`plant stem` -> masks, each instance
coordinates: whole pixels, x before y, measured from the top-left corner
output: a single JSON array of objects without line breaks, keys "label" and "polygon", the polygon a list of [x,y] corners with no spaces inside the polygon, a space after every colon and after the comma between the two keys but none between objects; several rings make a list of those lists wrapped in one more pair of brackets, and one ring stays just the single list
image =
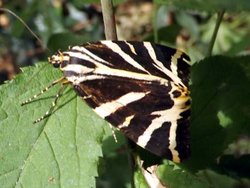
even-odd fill
[{"label": "plant stem", "polygon": [[115,18],[113,8],[112,0],[101,0],[101,4],[103,16],[104,24],[105,34],[106,40],[117,40],[117,35],[115,22]]},{"label": "plant stem", "polygon": [[[0,11],[6,12],[12,15],[13,16],[22,23],[27,30],[31,33],[31,35],[35,37],[42,47],[44,46],[44,43],[32,30],[25,22],[24,20],[12,11],[6,8],[0,8]],[[46,48],[49,52],[51,50],[46,47]]]},{"label": "plant stem", "polygon": [[157,21],[158,9],[159,8],[158,4],[155,3],[154,5],[153,14],[153,28],[154,38],[154,42],[157,43],[158,41],[158,25]]},{"label": "plant stem", "polygon": [[211,40],[210,44],[208,49],[207,56],[211,56],[212,54],[212,52],[216,38],[218,33],[219,27],[222,21],[225,11],[226,10],[221,10],[223,11],[218,12],[218,15],[216,23],[213,34]]}]

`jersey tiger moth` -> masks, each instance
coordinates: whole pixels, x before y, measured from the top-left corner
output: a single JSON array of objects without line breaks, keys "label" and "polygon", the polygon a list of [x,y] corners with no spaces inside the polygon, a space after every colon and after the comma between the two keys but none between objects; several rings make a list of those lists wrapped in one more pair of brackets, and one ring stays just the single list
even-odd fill
[{"label": "jersey tiger moth", "polygon": [[[71,84],[78,95],[100,116],[122,132],[130,139],[138,145],[159,156],[166,158],[175,162],[180,162],[190,156],[189,133],[190,99],[188,86],[190,61],[189,57],[184,53],[178,50],[168,47],[148,42],[108,41],[99,41],[71,47],[66,52],[58,52],[49,58],[49,63],[63,71],[64,76],[54,82],[49,86],[40,92],[39,95],[46,91],[51,87],[58,83],[65,84]],[[63,90],[63,86],[58,93],[54,101],[50,110],[46,112],[44,116],[35,121],[35,123],[40,121],[49,116],[59,97]],[[26,104],[37,98],[37,94],[23,103]]]}]

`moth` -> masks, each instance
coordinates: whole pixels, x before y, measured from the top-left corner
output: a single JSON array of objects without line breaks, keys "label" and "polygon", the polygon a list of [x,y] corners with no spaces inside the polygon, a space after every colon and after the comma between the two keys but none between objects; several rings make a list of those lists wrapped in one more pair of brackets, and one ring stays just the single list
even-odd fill
[{"label": "moth", "polygon": [[[41,92],[42,93],[57,84],[71,84],[76,93],[100,116],[123,133],[136,144],[158,156],[177,162],[181,162],[190,155],[189,132],[189,122],[191,101],[189,87],[189,78],[190,58],[184,53],[179,50],[149,42],[109,41],[99,41],[71,47],[66,51],[62,52],[58,52],[49,58],[49,63],[63,72],[63,77],[55,81]],[[51,111],[47,111],[45,115],[36,121],[37,122],[42,120],[49,115]],[[59,91],[53,104],[54,107],[61,91]],[[29,103],[32,99],[26,100],[23,104]]]}]

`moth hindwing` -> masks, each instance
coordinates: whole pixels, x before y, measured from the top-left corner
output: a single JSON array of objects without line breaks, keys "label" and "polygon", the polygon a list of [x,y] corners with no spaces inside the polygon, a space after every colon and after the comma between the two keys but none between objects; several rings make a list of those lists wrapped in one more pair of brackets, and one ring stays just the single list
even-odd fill
[{"label": "moth hindwing", "polygon": [[[190,100],[188,83],[189,81],[189,57],[184,53],[178,50],[164,46],[147,42],[109,41],[99,41],[101,42],[88,43],[78,46],[70,47],[68,51],[63,52],[59,52],[49,58],[49,62],[57,68],[63,71],[64,77],[52,83],[52,85],[59,83],[70,83],[78,95],[85,100],[90,107],[99,115],[126,135],[130,139],[140,146],[159,156],[178,162],[188,157],[190,153],[189,133]],[[47,111],[45,116],[49,115],[51,111]]]}]

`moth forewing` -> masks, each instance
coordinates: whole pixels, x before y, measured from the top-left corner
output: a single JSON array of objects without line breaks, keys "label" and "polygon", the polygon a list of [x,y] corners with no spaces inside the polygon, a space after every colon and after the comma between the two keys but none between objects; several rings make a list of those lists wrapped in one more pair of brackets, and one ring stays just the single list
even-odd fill
[{"label": "moth forewing", "polygon": [[63,71],[65,83],[70,83],[78,95],[83,98],[92,109],[99,115],[115,127],[119,129],[129,138],[140,146],[159,156],[172,160],[175,162],[180,162],[189,156],[190,151],[189,138],[189,127],[190,105],[189,89],[188,85],[189,77],[189,57],[181,51],[171,48],[148,42],[106,41],[90,43],[72,47],[67,51],[58,53],[49,58],[49,62],[58,68]]}]

